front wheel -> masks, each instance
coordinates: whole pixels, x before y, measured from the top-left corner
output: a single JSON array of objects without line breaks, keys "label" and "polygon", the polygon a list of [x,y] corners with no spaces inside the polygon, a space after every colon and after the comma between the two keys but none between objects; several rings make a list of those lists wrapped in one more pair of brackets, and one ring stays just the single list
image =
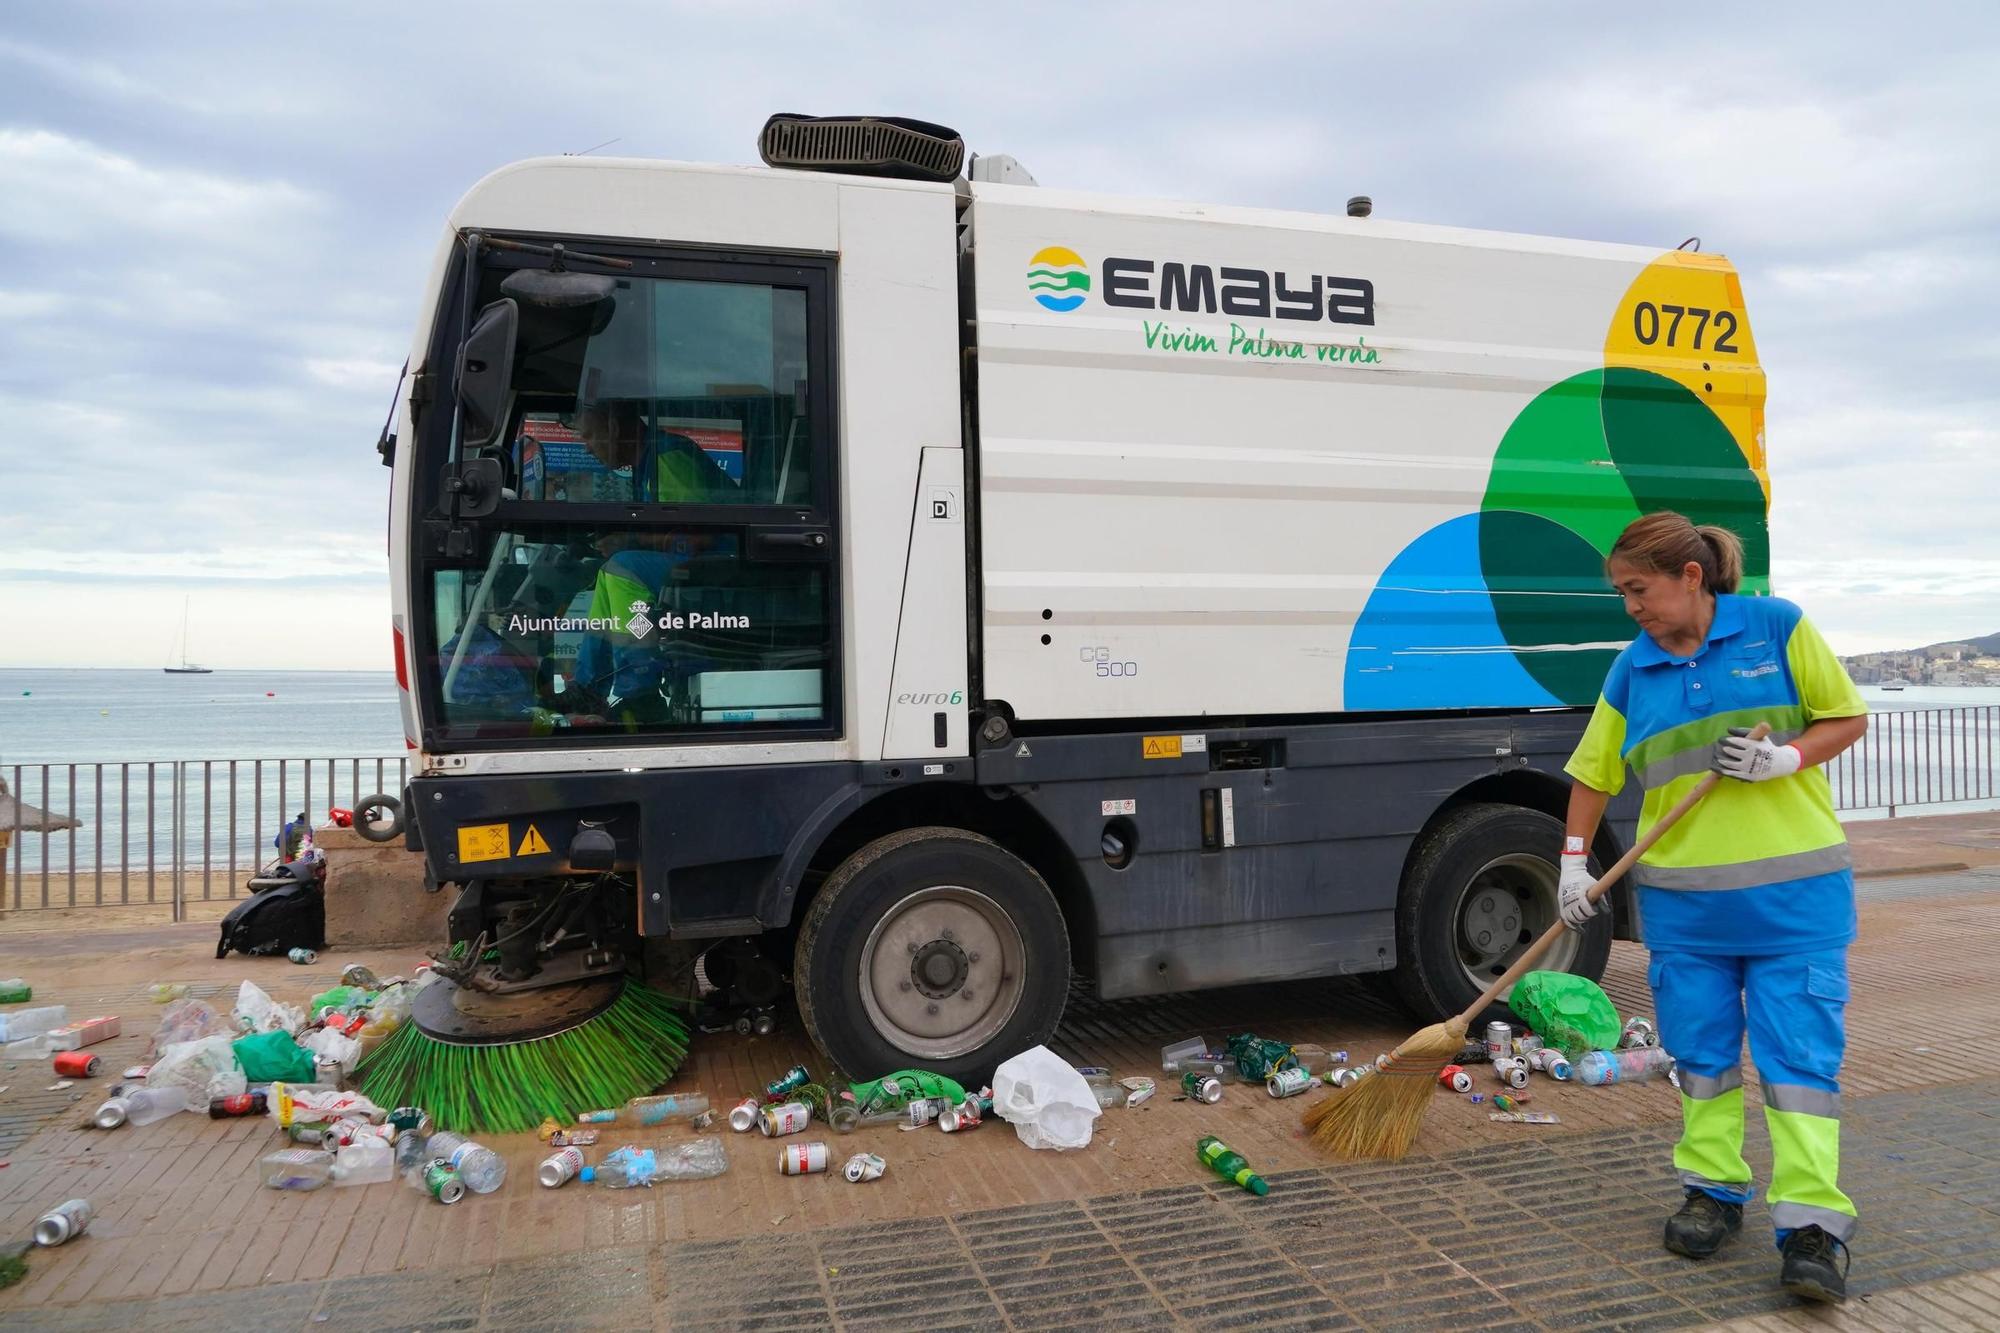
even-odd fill
[{"label": "front wheel", "polygon": [[844,1072],[866,1079],[900,1068],[920,1067],[951,1076],[984,1079],[999,1061],[1048,1040],[1060,1018],[1067,995],[1069,951],[1065,923],[1052,892],[1031,867],[987,838],[957,829],[930,826],[893,833],[861,848],[836,869],[812,904],[796,945],[794,979],[801,1017],[810,1037]]},{"label": "front wheel", "polygon": [[[1404,876],[1397,913],[1398,957],[1395,985],[1407,1004],[1426,1017],[1443,1020],[1462,1012],[1490,983],[1505,973],[1531,942],[1558,921],[1559,850],[1564,836],[1563,824],[1543,812],[1514,806],[1479,803],[1455,808],[1425,835]],[[1536,966],[1600,979],[1609,957],[1613,921],[1608,906],[1579,932],[1566,932]],[[1501,1002],[1477,1017],[1479,1021],[1510,1016]],[[1593,874],[1603,873],[1594,855],[1589,864]]]}]

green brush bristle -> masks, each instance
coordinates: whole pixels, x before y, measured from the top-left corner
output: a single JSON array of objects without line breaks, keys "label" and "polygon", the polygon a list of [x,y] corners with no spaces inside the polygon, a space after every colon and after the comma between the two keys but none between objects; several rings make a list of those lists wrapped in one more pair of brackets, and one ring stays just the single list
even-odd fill
[{"label": "green brush bristle", "polygon": [[547,1115],[566,1121],[579,1111],[616,1107],[633,1097],[647,1094],[671,1079],[686,1054],[687,1030],[675,1000],[629,982],[609,1009],[568,1032],[528,1042],[482,1046],[459,1046],[436,1041],[406,1021],[356,1071],[364,1094],[381,1107],[416,1106],[425,1109],[440,1128],[469,1132],[503,1133],[532,1131]]}]

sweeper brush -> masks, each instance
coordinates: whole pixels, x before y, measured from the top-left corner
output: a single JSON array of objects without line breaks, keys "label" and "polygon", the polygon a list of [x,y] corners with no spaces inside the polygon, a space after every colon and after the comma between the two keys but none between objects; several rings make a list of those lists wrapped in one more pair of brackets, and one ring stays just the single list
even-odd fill
[{"label": "sweeper brush", "polygon": [[681,1003],[627,978],[612,976],[497,995],[446,979],[420,991],[409,1023],[402,1024],[356,1071],[363,1094],[382,1107],[417,1106],[429,1112],[438,1127],[460,1131],[498,1133],[529,1131],[550,1115],[567,1122],[579,1111],[614,1107],[670,1081],[686,1054],[688,1034]]}]

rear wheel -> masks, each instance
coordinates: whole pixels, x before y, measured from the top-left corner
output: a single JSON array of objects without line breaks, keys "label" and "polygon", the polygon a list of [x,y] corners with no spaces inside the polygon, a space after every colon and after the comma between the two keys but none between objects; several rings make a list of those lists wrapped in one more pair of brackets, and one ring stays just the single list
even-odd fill
[{"label": "rear wheel", "polygon": [[796,945],[794,980],[802,1021],[815,1043],[847,1074],[866,1079],[903,1067],[920,1067],[953,1076],[985,1077],[1000,1060],[1048,1040],[1061,1015],[1068,987],[1068,940],[1060,909],[1043,879],[1029,866],[985,837],[952,828],[932,827],[901,831],[866,845],[836,869],[813,902]]},{"label": "rear wheel", "polygon": [[[1558,852],[1564,833],[1562,824],[1543,812],[1513,806],[1479,803],[1455,808],[1426,834],[1406,872],[1400,894],[1397,922],[1399,964],[1394,983],[1405,1001],[1424,1017],[1441,1020],[1463,1011],[1486,986],[1503,974],[1531,943],[1557,921]],[[1592,919],[1582,932],[1566,932],[1537,965],[1539,969],[1568,971],[1598,981],[1608,960],[1613,925],[1607,910]],[[1508,1016],[1503,997],[1478,1020]],[[1589,864],[1593,874],[1602,872],[1594,856]]]}]

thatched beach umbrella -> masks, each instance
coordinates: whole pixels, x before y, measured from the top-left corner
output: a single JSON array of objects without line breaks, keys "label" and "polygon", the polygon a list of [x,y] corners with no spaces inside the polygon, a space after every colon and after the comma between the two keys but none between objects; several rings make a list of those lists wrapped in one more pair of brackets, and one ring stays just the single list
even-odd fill
[{"label": "thatched beach umbrella", "polygon": [[7,854],[13,837],[18,833],[37,832],[45,834],[68,831],[82,827],[82,822],[72,816],[55,814],[18,799],[12,795],[4,779],[0,777],[0,910],[4,910],[6,903]]}]

